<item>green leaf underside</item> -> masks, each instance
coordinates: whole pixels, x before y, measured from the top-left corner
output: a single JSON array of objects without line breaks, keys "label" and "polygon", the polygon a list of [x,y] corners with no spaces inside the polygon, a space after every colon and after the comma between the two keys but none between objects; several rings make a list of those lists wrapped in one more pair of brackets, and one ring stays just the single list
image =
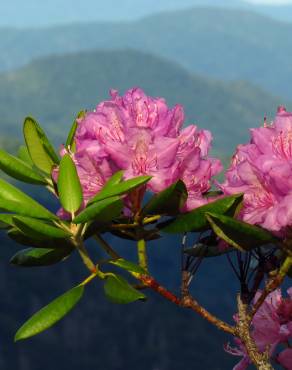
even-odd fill
[{"label": "green leaf underside", "polygon": [[40,248],[28,248],[18,252],[11,258],[10,263],[17,266],[24,267],[36,267],[47,266],[58,263],[63,260],[70,255],[73,249],[63,248],[54,249]]},{"label": "green leaf underside", "polygon": [[108,276],[104,285],[104,291],[106,296],[111,302],[119,304],[126,304],[134,302],[138,300],[142,300],[147,299],[145,295],[139,291],[133,288],[122,276],[114,274],[110,274],[112,275]]},{"label": "green leaf underside", "polygon": [[114,186],[107,187],[103,189],[94,197],[90,200],[89,204],[111,197],[124,194],[129,192],[140,186],[141,186],[147,183],[151,178],[151,176],[142,176],[134,178],[118,183]]},{"label": "green leaf underside", "polygon": [[247,251],[260,246],[277,241],[275,237],[267,231],[257,226],[252,225],[235,219],[227,216],[212,213],[208,213],[206,216],[214,232],[222,239],[232,246],[242,251]]},{"label": "green leaf underside", "polygon": [[140,240],[140,237],[135,235],[136,234],[130,233],[129,232],[122,230],[118,230],[119,229],[115,230],[111,230],[111,234],[125,240],[130,240],[135,241]]},{"label": "green leaf underside", "polygon": [[41,234],[35,233],[27,235],[22,232],[18,228],[14,227],[7,232],[8,237],[18,243],[25,246],[37,248],[56,249],[60,248],[61,249],[65,248],[72,249],[73,247],[72,243],[67,239],[53,239],[48,237]]},{"label": "green leaf underside", "polygon": [[84,290],[84,286],[77,286],[64,294],[57,298],[49,304],[33,315],[17,332],[15,336],[15,341],[22,340],[33,336],[40,333],[49,328],[69,313],[82,297]]},{"label": "green leaf underside", "polygon": [[163,191],[153,196],[150,200],[145,206],[142,211],[142,215],[153,214],[161,214],[176,215],[184,205],[187,198],[187,190],[185,184],[180,180],[173,184]]},{"label": "green leaf underside", "polygon": [[60,163],[58,181],[58,189],[60,201],[62,205],[65,210],[71,213],[75,213],[80,207],[82,203],[83,197],[81,184],[78,175],[75,164],[69,154],[65,154],[62,159]]},{"label": "green leaf underside", "polygon": [[78,216],[74,218],[73,222],[77,224],[84,223],[93,220],[100,221],[103,223],[109,222],[113,219],[119,216],[123,207],[123,203],[118,196],[102,200],[96,203],[90,205],[81,212]]},{"label": "green leaf underside", "polygon": [[243,196],[242,194],[238,194],[222,198],[197,208],[192,211],[180,215],[172,222],[167,224],[166,226],[162,225],[161,230],[167,233],[180,233],[192,231],[200,231],[205,229],[209,227],[209,225],[205,215],[208,212],[212,212],[220,214],[225,214],[229,209],[235,205],[239,204],[242,200]]},{"label": "green leaf underside", "polygon": [[30,235],[34,233],[35,232],[39,235],[43,235],[44,237],[57,238],[67,238],[71,236],[71,233],[55,226],[53,224],[49,224],[36,219],[25,217],[18,216],[14,216],[13,219],[15,225],[25,234]]},{"label": "green leaf underside", "polygon": [[85,111],[80,111],[77,116],[72,125],[67,138],[65,146],[67,147],[65,148],[69,148],[71,149],[74,142],[74,139],[77,127],[78,127],[77,119],[84,117],[86,113]]},{"label": "green leaf underside", "polygon": [[120,259],[113,260],[108,263],[110,263],[121,268],[130,272],[138,273],[139,274],[148,275],[148,271],[147,273],[143,268],[136,264],[130,261],[120,258]]},{"label": "green leaf underside", "polygon": [[0,168],[8,175],[21,181],[33,184],[43,185],[47,183],[45,179],[35,171],[27,164],[18,158],[14,156],[9,154],[3,150],[0,149]]},{"label": "green leaf underside", "polygon": [[119,229],[115,230],[110,230],[110,232],[114,235],[126,240],[133,240],[137,241],[141,239],[142,238],[146,241],[150,241],[159,239],[161,237],[156,230],[152,231],[153,230],[143,230],[139,235],[132,233],[129,234],[127,231],[123,230],[117,230]]},{"label": "green leaf underside", "polygon": [[32,117],[27,117],[24,122],[23,131],[26,144],[31,158],[34,164],[40,169],[49,175],[51,172],[52,166],[59,163],[59,159],[44,132],[36,121]]},{"label": "green leaf underside", "polygon": [[22,215],[25,215],[42,219],[57,219],[57,216],[52,213],[40,204],[17,188],[0,178],[0,209],[10,212],[18,213]]}]

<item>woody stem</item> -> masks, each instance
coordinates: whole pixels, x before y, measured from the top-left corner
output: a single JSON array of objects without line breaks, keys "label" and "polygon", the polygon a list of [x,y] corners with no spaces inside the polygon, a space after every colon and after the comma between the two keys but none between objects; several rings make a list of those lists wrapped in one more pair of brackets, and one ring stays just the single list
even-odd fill
[{"label": "woody stem", "polygon": [[250,359],[256,367],[260,370],[274,370],[269,360],[269,352],[268,348],[264,353],[259,352],[256,344],[250,333],[250,319],[248,313],[247,314],[248,305],[242,302],[240,295],[239,294],[237,298],[238,308],[238,314],[239,316],[238,323],[235,330],[236,335],[240,338],[245,347],[247,352]]},{"label": "woody stem", "polygon": [[144,239],[140,239],[137,243],[138,257],[139,265],[146,271],[148,271],[148,260],[147,256],[146,243]]}]

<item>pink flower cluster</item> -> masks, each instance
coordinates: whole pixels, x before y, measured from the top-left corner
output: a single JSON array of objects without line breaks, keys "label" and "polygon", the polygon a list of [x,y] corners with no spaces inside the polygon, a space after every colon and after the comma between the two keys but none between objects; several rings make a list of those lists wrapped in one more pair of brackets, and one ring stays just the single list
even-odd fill
[{"label": "pink flower cluster", "polygon": [[241,214],[242,219],[248,223],[260,225],[265,228],[278,233],[285,233],[285,228],[292,225],[292,210],[291,206],[292,200],[292,113],[287,112],[284,107],[279,107],[275,120],[269,125],[259,128],[251,129],[251,138],[250,143],[238,146],[230,167],[226,173],[226,181],[220,186],[226,195],[244,192],[244,205]]},{"label": "pink flower cluster", "polygon": [[207,157],[212,138],[210,132],[205,130],[198,130],[194,124],[182,129],[184,114],[182,107],[178,105],[169,110],[164,99],[147,97],[141,89],[135,88],[126,92],[124,96],[119,96],[117,91],[111,90],[111,99],[100,103],[93,112],[87,113],[85,117],[78,120],[78,126],[75,137],[76,143],[76,151],[74,158],[84,191],[85,203],[100,190],[110,176],[118,170],[124,170],[124,178],[127,179],[142,175],[149,175],[153,177],[147,185],[147,189],[155,193],[163,190],[179,179],[185,182],[189,194],[186,206],[186,210],[198,207],[208,201],[201,195],[210,189],[210,179],[220,171],[222,167],[219,160]]},{"label": "pink flower cluster", "polygon": [[[273,292],[268,296],[255,315],[252,324],[252,330],[251,334],[258,347],[259,351],[264,352],[268,348],[270,348],[270,356],[273,356],[277,346],[281,344],[287,345],[287,348],[280,352],[274,359],[287,370],[292,370],[292,349],[289,345],[289,342],[292,338],[292,287],[288,291],[288,298],[283,298],[279,289]],[[237,356],[243,356],[243,359],[235,366],[233,370],[243,370],[247,368],[251,362],[242,343],[236,337],[235,342],[238,347],[232,349],[229,345],[225,348],[227,352]],[[257,292],[254,302],[256,302],[261,292]]]}]

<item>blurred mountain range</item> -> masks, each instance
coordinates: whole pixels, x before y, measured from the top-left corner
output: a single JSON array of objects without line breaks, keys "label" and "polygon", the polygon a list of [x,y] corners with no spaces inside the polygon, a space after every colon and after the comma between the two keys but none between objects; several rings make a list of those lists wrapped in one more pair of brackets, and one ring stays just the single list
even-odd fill
[{"label": "blurred mountain range", "polygon": [[48,57],[34,62],[19,70],[0,75],[0,107],[1,127],[4,132],[9,132],[11,136],[20,137],[22,124],[24,116],[31,115],[38,119],[56,143],[61,144],[65,138],[75,114],[82,109],[93,109],[98,102],[108,98],[109,88],[118,88],[122,94],[129,88],[135,86],[142,87],[149,95],[165,97],[170,106],[179,103],[184,106],[186,115],[186,124],[195,123],[201,127],[212,131],[214,138],[214,148],[223,155],[230,155],[237,143],[243,142],[248,139],[248,128],[260,125],[266,113],[270,119],[280,100],[245,82],[227,83],[211,80],[191,74],[176,64],[141,52],[125,50],[104,52],[99,51]]},{"label": "blurred mountain range", "polygon": [[43,2],[36,0],[28,0],[24,2],[20,0],[12,0],[8,2],[4,1],[0,2],[0,26],[29,27],[37,27],[76,22],[101,21],[119,21],[134,20],[154,13],[173,10],[174,11],[197,6],[211,6],[229,8],[244,9],[256,12],[278,20],[292,21],[292,5],[276,5],[255,4],[242,0],[136,0],[124,0],[120,3],[115,0],[108,0],[104,2],[92,0],[52,0],[49,2]]},{"label": "blurred mountain range", "polygon": [[0,69],[7,70],[21,66],[35,58],[51,54],[61,54],[95,49],[110,50],[129,48],[161,56],[178,63],[192,72],[222,80],[245,80],[268,90],[273,95],[283,96],[292,100],[292,86],[288,81],[292,79],[292,37],[292,24],[279,22],[247,11],[210,8],[194,8],[188,10],[157,14],[135,22],[121,23],[96,23],[78,24],[41,29],[29,29],[25,30],[9,29],[0,29]]}]

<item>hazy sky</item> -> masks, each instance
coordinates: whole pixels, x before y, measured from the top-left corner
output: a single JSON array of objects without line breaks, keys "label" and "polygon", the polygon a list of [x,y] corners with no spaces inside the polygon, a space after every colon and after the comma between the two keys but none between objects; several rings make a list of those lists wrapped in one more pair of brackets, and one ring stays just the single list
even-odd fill
[{"label": "hazy sky", "polygon": [[288,3],[292,4],[292,0],[248,0],[249,2],[256,3],[273,4],[277,5],[278,3],[279,5],[282,4],[290,4]]}]

